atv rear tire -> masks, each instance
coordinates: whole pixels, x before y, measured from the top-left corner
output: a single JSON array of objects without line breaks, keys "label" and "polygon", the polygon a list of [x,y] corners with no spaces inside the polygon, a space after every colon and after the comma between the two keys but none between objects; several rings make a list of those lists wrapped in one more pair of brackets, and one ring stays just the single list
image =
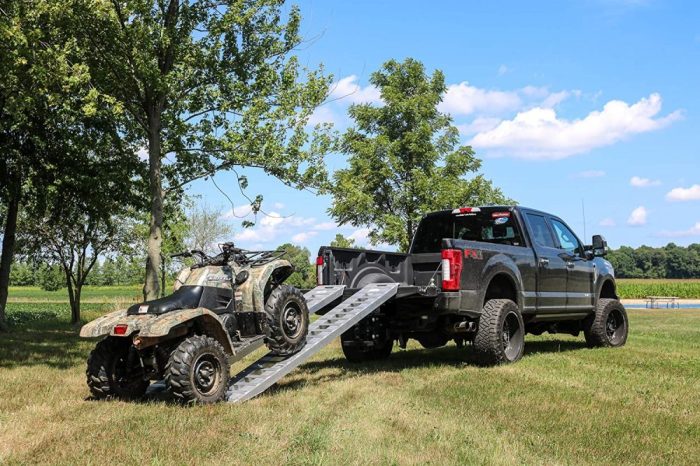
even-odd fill
[{"label": "atv rear tire", "polygon": [[138,364],[128,368],[128,359],[131,342],[129,338],[107,337],[99,342],[88,357],[86,374],[87,378],[87,384],[93,397],[99,399],[117,398],[122,399],[137,399],[144,395],[149,385],[149,381],[144,379],[143,369]]},{"label": "atv rear tire", "polygon": [[619,300],[613,299],[599,299],[595,313],[587,318],[584,322],[584,334],[588,347],[617,347],[622,346],[626,343],[629,325],[626,310]]},{"label": "atv rear tire", "polygon": [[266,340],[267,347],[275,354],[282,356],[289,356],[296,353],[302,349],[306,343],[309,323],[309,315],[306,301],[301,291],[294,287],[286,285],[280,285],[272,290],[265,304],[265,310],[270,331],[270,335]]},{"label": "atv rear tire", "polygon": [[522,357],[524,350],[524,338],[525,332],[523,320],[519,309],[516,303],[507,299],[493,299],[486,302],[479,320],[479,325],[474,341],[474,348],[481,363],[485,365],[493,365],[516,362]]},{"label": "atv rear tire", "polygon": [[197,403],[206,404],[221,401],[224,397],[227,389],[230,376],[230,368],[228,356],[222,345],[214,338],[201,335],[194,335],[181,342],[171,354],[165,370],[165,381],[175,399],[184,403]]}]

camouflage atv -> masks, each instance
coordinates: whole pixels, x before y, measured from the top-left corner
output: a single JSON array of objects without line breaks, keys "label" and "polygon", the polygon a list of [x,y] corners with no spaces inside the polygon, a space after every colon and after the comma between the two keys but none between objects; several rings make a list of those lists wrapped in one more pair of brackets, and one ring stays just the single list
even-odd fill
[{"label": "camouflage atv", "polygon": [[93,396],[97,398],[137,398],[144,395],[151,381],[163,380],[175,398],[184,402],[212,403],[223,399],[227,389],[231,362],[243,356],[241,349],[263,338],[271,352],[287,357],[301,350],[305,344],[309,321],[308,310],[304,297],[297,288],[281,284],[293,271],[291,264],[281,258],[284,252],[272,251],[251,252],[235,248],[233,243],[222,244],[220,255],[210,257],[198,250],[177,254],[170,257],[195,257],[198,263],[185,269],[179,274],[173,293],[166,297],[138,304],[103,316],[85,325],[80,332],[81,337],[104,337],[90,354],[87,364],[87,382]]}]

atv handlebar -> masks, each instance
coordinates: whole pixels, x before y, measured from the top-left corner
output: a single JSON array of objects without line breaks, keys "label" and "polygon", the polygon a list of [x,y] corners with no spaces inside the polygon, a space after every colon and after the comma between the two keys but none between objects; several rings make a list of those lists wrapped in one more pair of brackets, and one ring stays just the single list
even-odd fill
[{"label": "atv handlebar", "polygon": [[214,256],[209,256],[201,250],[194,249],[190,251],[186,251],[170,255],[171,258],[184,257],[182,258],[197,257],[199,262],[192,267],[201,267],[211,265],[226,265],[232,260],[241,264],[248,264],[252,266],[260,265],[275,259],[279,258],[286,253],[283,251],[248,251],[235,247],[234,242],[227,242],[219,245],[222,252]]}]

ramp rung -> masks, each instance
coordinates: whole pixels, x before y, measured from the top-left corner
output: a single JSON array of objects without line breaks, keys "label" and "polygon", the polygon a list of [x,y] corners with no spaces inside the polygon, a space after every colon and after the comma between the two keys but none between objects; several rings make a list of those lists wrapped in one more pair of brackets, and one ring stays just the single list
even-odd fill
[{"label": "ramp rung", "polygon": [[[226,398],[230,402],[241,402],[252,398],[263,392],[288,373],[319,351],[338,336],[348,330],[366,316],[378,308],[397,293],[399,284],[393,283],[367,285],[345,301],[341,303],[325,316],[320,318],[310,326],[306,344],[301,351],[281,361],[278,356],[269,353],[251,365],[235,377],[229,387]],[[334,298],[328,300],[326,304],[333,301],[342,294],[342,288],[339,295]]]}]

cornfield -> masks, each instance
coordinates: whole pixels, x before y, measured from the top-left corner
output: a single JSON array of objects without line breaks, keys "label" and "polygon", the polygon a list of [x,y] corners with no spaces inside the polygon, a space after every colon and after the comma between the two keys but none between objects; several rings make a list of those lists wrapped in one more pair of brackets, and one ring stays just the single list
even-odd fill
[{"label": "cornfield", "polygon": [[645,298],[648,296],[674,296],[683,299],[695,299],[700,298],[700,279],[617,279],[617,291],[620,298],[627,299],[636,299]]}]

